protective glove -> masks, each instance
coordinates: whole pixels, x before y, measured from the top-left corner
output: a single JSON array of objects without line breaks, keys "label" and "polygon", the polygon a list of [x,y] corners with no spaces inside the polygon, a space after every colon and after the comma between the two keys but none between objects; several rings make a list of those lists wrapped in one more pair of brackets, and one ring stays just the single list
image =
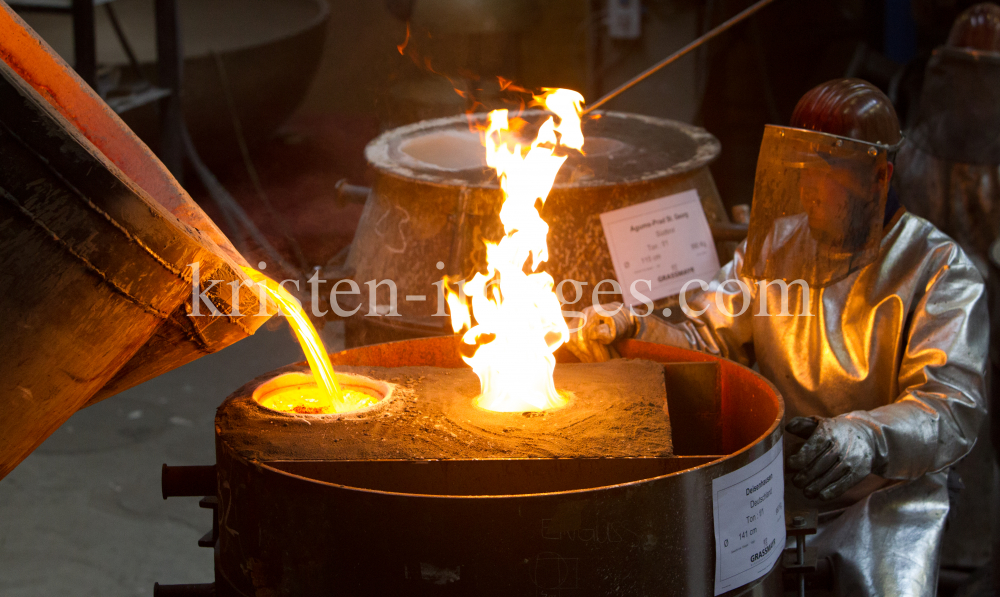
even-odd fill
[{"label": "protective glove", "polygon": [[876,455],[876,450],[871,431],[864,425],[843,416],[831,418],[809,417],[795,417],[785,426],[788,432],[807,440],[803,446],[788,459],[788,467],[793,471],[798,471],[792,480],[794,486],[802,490],[806,497],[812,499],[818,496],[824,500],[831,500],[840,496],[872,472]]},{"label": "protective glove", "polygon": [[584,309],[581,317],[573,318],[567,321],[571,336],[567,344],[568,349],[583,362],[603,362],[620,356],[614,344],[620,340],[634,337],[637,327],[636,321],[630,310],[617,302],[600,306],[605,313],[614,313],[610,316],[602,315],[594,306]]}]

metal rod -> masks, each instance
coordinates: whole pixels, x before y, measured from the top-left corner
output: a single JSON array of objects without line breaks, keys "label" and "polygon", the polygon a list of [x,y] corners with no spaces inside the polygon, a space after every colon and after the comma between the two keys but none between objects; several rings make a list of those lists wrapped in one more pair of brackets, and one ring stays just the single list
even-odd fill
[{"label": "metal rod", "polygon": [[710,224],[710,231],[715,241],[730,241],[741,242],[748,236],[748,224],[714,222]]},{"label": "metal rod", "polygon": [[187,497],[210,496],[217,494],[217,477],[215,465],[190,466],[170,466],[163,464],[161,472],[161,489],[163,498],[178,497]]},{"label": "metal rod", "polygon": [[217,594],[215,587],[215,583],[175,585],[161,585],[158,583],[154,583],[154,589],[153,593],[154,597],[215,597]]},{"label": "metal rod", "polygon": [[346,178],[344,178],[335,183],[335,189],[338,205],[342,207],[348,203],[352,203],[365,204],[371,191],[371,187],[350,184]]},{"label": "metal rod", "polygon": [[759,0],[759,1],[685,46],[602,97],[584,110],[583,115],[591,112],[647,78],[664,67],[670,64],[744,20],[748,18],[775,0]]},{"label": "metal rod", "polygon": [[158,156],[178,182],[183,184],[184,146],[183,132],[184,122],[181,100],[183,77],[183,53],[177,0],[154,0],[157,58],[158,86],[172,91],[169,95],[160,100],[160,150]]},{"label": "metal rod", "polygon": [[107,16],[122,49],[125,53],[132,69],[137,78],[141,79],[145,78],[139,62],[127,37],[119,21],[111,3],[104,5]]},{"label": "metal rod", "polygon": [[82,79],[95,90],[97,90],[96,77],[97,64],[96,57],[96,37],[94,7],[94,0],[72,0],[71,6],[74,46],[74,65],[75,69]]},{"label": "metal rod", "polygon": [[[797,562],[800,566],[805,564],[805,535],[798,535],[796,540],[797,558]],[[798,577],[799,582],[798,593],[799,597],[805,597],[805,584],[806,576],[804,572],[799,572]]]}]

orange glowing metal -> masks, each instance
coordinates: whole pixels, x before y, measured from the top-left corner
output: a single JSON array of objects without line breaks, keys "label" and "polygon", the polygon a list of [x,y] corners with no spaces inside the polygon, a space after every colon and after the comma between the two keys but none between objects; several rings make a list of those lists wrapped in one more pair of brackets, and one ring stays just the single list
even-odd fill
[{"label": "orange glowing metal", "polygon": [[489,410],[505,412],[537,411],[563,406],[568,399],[558,393],[553,384],[554,352],[570,336],[558,299],[553,291],[554,281],[549,274],[537,270],[547,259],[547,224],[540,216],[536,203],[543,204],[566,157],[555,153],[559,147],[581,150],[583,143],[580,115],[583,98],[579,93],[564,89],[550,89],[535,99],[554,115],[542,124],[535,139],[526,150],[509,127],[507,110],[490,111],[485,139],[487,163],[497,171],[504,198],[500,213],[505,235],[498,244],[487,242],[487,273],[479,272],[464,285],[462,295],[450,292],[447,298],[453,328],[456,332],[464,330],[463,343],[478,346],[473,356],[464,358],[480,379],[482,389],[477,405]]},{"label": "orange glowing metal", "polygon": [[298,385],[270,396],[263,405],[274,410],[304,412],[315,414],[344,413],[370,406],[377,400],[368,394],[351,390],[342,390],[337,382],[329,356],[315,328],[303,311],[299,302],[282,286],[253,268],[243,267],[244,272],[277,303],[281,310],[289,319],[292,329],[302,348],[313,375],[316,386]]}]

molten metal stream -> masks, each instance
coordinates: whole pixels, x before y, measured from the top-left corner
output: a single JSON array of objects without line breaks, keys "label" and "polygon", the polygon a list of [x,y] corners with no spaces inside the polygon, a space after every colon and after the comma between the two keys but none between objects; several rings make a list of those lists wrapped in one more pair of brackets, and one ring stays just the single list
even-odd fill
[{"label": "molten metal stream", "polygon": [[302,384],[288,387],[279,392],[271,392],[261,402],[262,406],[280,411],[291,411],[309,414],[329,414],[350,412],[373,405],[377,399],[363,392],[342,389],[337,382],[328,354],[316,330],[305,314],[297,300],[283,287],[253,268],[243,267],[244,272],[278,304],[282,312],[288,316],[292,329],[304,352],[315,381],[315,386]]}]

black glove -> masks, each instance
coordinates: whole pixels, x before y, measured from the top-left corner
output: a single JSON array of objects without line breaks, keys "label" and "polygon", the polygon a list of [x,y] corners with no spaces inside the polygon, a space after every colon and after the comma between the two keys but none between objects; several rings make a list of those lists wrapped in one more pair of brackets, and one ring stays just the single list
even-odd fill
[{"label": "black glove", "polygon": [[833,499],[840,496],[872,472],[876,450],[870,430],[862,424],[841,416],[831,418],[809,417],[795,417],[785,426],[788,432],[807,440],[805,444],[788,459],[788,467],[793,471],[798,471],[792,480],[794,486],[801,489],[807,498]]}]

